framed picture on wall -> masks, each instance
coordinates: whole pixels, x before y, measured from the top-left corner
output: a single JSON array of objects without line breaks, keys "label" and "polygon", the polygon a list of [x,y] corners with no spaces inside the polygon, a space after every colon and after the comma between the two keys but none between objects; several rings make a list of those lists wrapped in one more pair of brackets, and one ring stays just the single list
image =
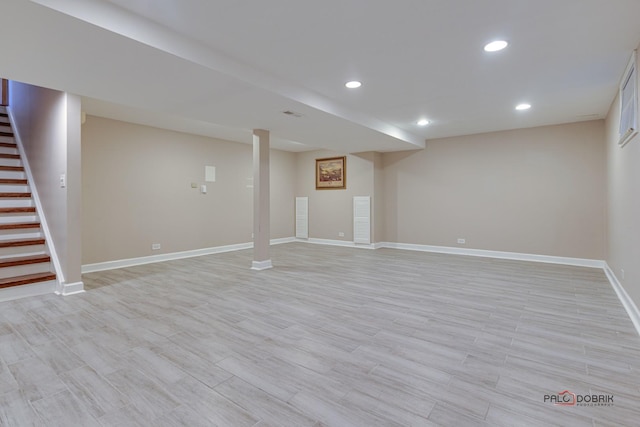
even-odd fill
[{"label": "framed picture on wall", "polygon": [[346,189],[346,156],[339,157],[316,159],[316,189]]}]

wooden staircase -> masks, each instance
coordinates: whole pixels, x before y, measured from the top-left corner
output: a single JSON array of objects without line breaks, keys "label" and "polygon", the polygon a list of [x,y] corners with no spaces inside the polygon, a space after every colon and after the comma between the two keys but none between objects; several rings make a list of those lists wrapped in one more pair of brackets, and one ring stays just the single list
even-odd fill
[{"label": "wooden staircase", "polygon": [[15,142],[12,128],[5,108],[0,106],[0,293],[7,288],[51,282],[55,284],[56,277],[50,257],[46,252],[46,244],[44,236],[17,146]]}]

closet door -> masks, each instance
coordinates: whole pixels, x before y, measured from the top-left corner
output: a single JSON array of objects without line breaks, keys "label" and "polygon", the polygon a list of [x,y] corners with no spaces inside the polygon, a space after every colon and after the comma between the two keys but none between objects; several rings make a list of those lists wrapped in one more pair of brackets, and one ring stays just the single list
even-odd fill
[{"label": "closet door", "polygon": [[308,197],[296,197],[295,204],[296,225],[295,232],[295,237],[298,238],[309,239],[308,230]]},{"label": "closet door", "polygon": [[371,196],[356,196],[353,200],[354,226],[354,243],[367,244],[371,243]]}]

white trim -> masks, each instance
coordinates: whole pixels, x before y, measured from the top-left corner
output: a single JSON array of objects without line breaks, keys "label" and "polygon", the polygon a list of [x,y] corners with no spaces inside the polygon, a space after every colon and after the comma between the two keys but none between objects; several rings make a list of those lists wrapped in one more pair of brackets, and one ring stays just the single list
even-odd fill
[{"label": "white trim", "polygon": [[619,281],[611,268],[606,263],[603,268],[606,275],[613,288],[626,311],[635,327],[636,330],[640,336],[640,311]]},{"label": "white trim", "polygon": [[239,244],[231,245],[170,253],[150,256],[126,259],[110,261],[100,263],[88,264],[82,266],[82,274],[100,271],[116,269],[154,263],[181,259],[240,250],[249,249],[253,248],[253,243],[243,243]]},{"label": "white trim", "polygon": [[357,244],[351,241],[334,240],[326,239],[310,238],[308,239],[296,239],[296,241],[314,244],[326,245],[348,247],[352,247],[364,249],[375,249],[375,244]]},{"label": "white trim", "polygon": [[[22,142],[18,129],[15,125],[15,119],[11,108],[7,106],[7,111],[9,115],[15,142],[19,152],[25,172],[28,183],[36,208],[37,213],[46,242],[46,247],[51,257],[51,261],[55,271],[58,284],[57,289],[64,281],[64,276],[51,233],[47,223],[43,208],[36,188],[35,183]],[[55,289],[50,292],[55,292]]]},{"label": "white trim", "polygon": [[84,284],[81,280],[80,282],[70,283],[66,283],[61,285],[55,293],[62,296],[68,296],[76,294],[84,293],[85,292],[84,288]]},{"label": "white trim", "polygon": [[[602,260],[562,257],[544,255],[497,251],[437,246],[386,242],[379,242],[371,244],[358,244],[348,241],[312,238],[306,239],[287,237],[288,238],[271,239],[270,244],[275,245],[295,242],[366,249],[377,249],[384,248],[417,251],[504,259],[578,266],[596,268],[605,268],[606,262]],[[135,258],[82,265],[82,274],[114,269],[187,258],[248,249],[253,248],[253,242],[207,248]]]},{"label": "white trim", "polygon": [[524,261],[558,264],[596,268],[603,268],[607,264],[602,260],[563,257],[533,254],[474,249],[412,244],[382,242],[379,247],[417,251],[440,253],[471,256]]},{"label": "white trim", "polygon": [[38,296],[55,293],[57,282],[53,280],[45,282],[41,282],[12,287],[7,288],[0,290],[0,302],[8,301],[28,297]]},{"label": "white trim", "polygon": [[263,270],[270,269],[273,267],[272,262],[271,260],[265,260],[263,261],[254,261],[253,260],[251,269],[259,271]]},{"label": "white trim", "polygon": [[595,268],[603,268],[607,264],[602,260],[563,257],[533,254],[474,249],[451,247],[387,242],[379,242],[367,245],[365,244],[357,244],[347,241],[325,239],[311,238],[308,239],[295,239],[296,242],[302,242],[316,244],[358,248],[365,249],[377,249],[384,248],[417,251],[461,255],[503,259],[546,263],[579,266]]},{"label": "white trim", "polygon": [[[147,264],[181,259],[208,255],[248,249],[253,249],[253,242],[214,247],[178,252],[150,256],[126,259],[103,262],[83,265],[82,270],[83,274],[101,271],[123,268]],[[271,239],[270,244],[275,245],[293,242],[297,240],[293,237],[286,237],[288,238]]]},{"label": "white trim", "polygon": [[276,245],[295,242],[298,240],[294,237],[286,237],[288,238],[284,238],[272,239],[270,241],[270,245]]}]

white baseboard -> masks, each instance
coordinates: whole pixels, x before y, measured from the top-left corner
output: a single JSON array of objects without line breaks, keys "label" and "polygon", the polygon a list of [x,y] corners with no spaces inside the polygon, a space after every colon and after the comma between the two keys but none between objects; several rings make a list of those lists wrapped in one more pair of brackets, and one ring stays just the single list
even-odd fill
[{"label": "white baseboard", "polygon": [[304,242],[314,244],[347,247],[352,247],[364,249],[376,249],[375,244],[357,244],[351,241],[335,240],[325,239],[311,238],[306,239],[297,239],[294,241]]},{"label": "white baseboard", "polygon": [[381,242],[378,247],[418,251],[449,254],[472,256],[502,259],[536,262],[577,266],[596,268],[603,268],[607,264],[602,260],[563,257],[533,254],[474,249],[451,247],[424,245],[387,242]]},{"label": "white baseboard", "polygon": [[259,271],[263,270],[270,269],[273,267],[272,262],[271,260],[265,260],[263,261],[254,261],[253,260],[251,269]]},{"label": "white baseboard", "polygon": [[[170,253],[150,256],[88,264],[82,266],[82,274],[135,266],[147,264],[187,258],[202,256],[248,249],[253,248],[253,242],[222,246]],[[297,241],[294,237],[274,239],[270,240],[270,245],[276,245]]]},{"label": "white baseboard", "polygon": [[82,265],[82,274],[88,273],[116,269],[135,266],[167,261],[201,256],[234,251],[253,248],[253,242],[208,248],[178,252],[141,257],[90,264]]},{"label": "white baseboard", "polygon": [[270,241],[270,245],[276,245],[295,242],[298,240],[294,237],[286,237],[288,238],[271,239]]},{"label": "white baseboard", "polygon": [[28,297],[37,296],[54,293],[56,291],[57,281],[53,280],[52,281],[42,282],[31,284],[12,287],[0,290],[0,302],[8,301]]},{"label": "white baseboard", "polygon": [[58,291],[56,291],[56,294],[64,296],[68,296],[85,292],[84,289],[84,283],[80,281],[80,282],[71,283],[67,283],[61,284]]},{"label": "white baseboard", "polygon": [[640,335],[640,311],[637,306],[628,294],[622,285],[618,280],[612,269],[605,263],[604,271],[608,279],[622,304],[627,312],[639,335]]}]

